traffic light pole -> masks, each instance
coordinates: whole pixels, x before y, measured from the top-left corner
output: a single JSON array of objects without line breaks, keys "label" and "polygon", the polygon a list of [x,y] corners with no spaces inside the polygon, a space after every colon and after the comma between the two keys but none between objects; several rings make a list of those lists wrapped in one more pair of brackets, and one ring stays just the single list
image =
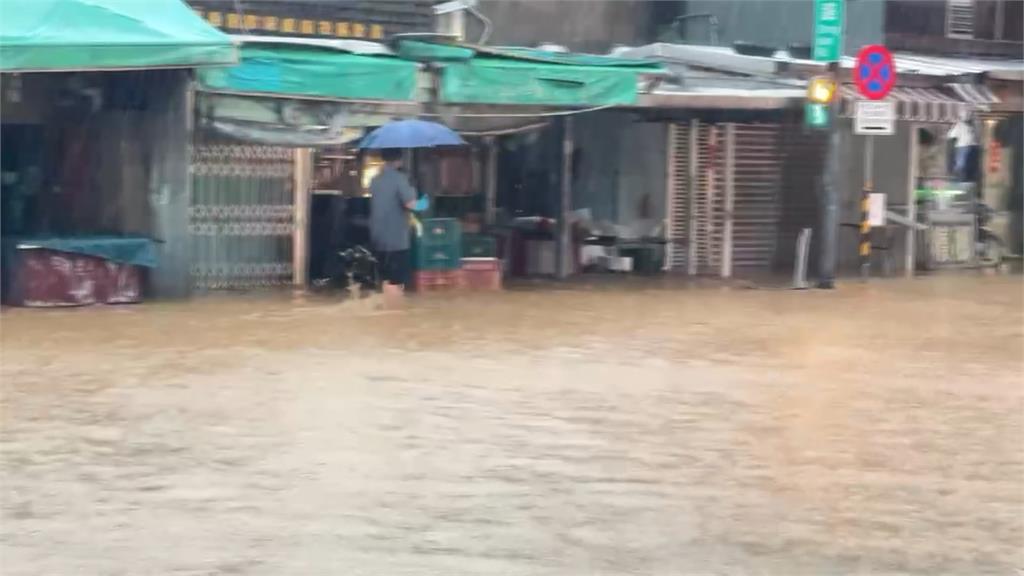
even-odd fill
[{"label": "traffic light pole", "polygon": [[[839,116],[838,112],[839,102],[833,102],[829,107],[829,135],[827,147],[825,167],[821,190],[821,219],[818,287],[822,289],[833,289],[835,285],[835,277],[837,265],[838,203],[839,199],[840,147],[840,130],[838,124]],[[838,87],[838,63],[829,64],[830,75]],[[836,99],[841,98],[841,92],[837,89]]]}]

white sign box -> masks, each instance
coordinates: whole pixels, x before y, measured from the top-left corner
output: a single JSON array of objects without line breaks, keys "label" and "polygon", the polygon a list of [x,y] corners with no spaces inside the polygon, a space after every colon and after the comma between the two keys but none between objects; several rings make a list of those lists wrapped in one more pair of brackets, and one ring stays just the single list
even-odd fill
[{"label": "white sign box", "polygon": [[860,135],[893,135],[895,126],[895,101],[873,101],[861,100],[856,102],[856,111],[854,125],[854,133]]},{"label": "white sign box", "polygon": [[873,227],[880,227],[886,225],[886,211],[887,209],[886,194],[882,193],[870,193],[868,199],[868,217],[869,225]]}]

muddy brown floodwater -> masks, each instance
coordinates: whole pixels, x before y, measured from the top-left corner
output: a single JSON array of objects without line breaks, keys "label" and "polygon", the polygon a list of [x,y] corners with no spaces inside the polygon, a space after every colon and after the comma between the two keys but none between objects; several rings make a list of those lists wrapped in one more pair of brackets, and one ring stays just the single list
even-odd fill
[{"label": "muddy brown floodwater", "polygon": [[1021,277],[966,276],[844,284],[838,291],[743,290],[633,282],[414,300],[405,309],[387,312],[321,297],[231,296],[181,303],[54,311],[8,310],[2,316],[2,507],[0,571],[3,575],[392,575],[987,574],[1014,575],[1024,564],[1024,403]]}]

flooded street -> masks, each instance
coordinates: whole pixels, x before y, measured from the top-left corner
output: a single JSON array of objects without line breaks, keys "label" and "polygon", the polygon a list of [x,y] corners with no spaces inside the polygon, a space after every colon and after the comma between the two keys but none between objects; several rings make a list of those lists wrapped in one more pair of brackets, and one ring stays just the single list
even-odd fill
[{"label": "flooded street", "polygon": [[1021,277],[966,276],[850,283],[833,292],[729,289],[634,282],[414,300],[403,310],[385,311],[315,296],[230,296],[175,303],[68,310],[8,310],[2,316],[2,506],[0,570],[4,575],[370,575],[1011,574],[1024,567],[1024,345]]}]

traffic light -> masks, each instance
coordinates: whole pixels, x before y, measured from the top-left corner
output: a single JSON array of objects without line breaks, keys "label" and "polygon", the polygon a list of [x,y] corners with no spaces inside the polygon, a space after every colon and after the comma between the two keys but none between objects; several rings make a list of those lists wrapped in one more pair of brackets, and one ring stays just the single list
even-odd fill
[{"label": "traffic light", "polygon": [[835,95],[836,89],[836,82],[827,76],[818,76],[810,79],[807,90],[807,97],[810,102],[825,105],[831,104]]},{"label": "traffic light", "polygon": [[819,76],[809,79],[807,87],[807,101],[804,106],[805,111],[804,122],[806,126],[817,128],[827,128],[829,124],[829,108],[835,96],[836,90],[836,83],[832,78],[825,76]]}]

